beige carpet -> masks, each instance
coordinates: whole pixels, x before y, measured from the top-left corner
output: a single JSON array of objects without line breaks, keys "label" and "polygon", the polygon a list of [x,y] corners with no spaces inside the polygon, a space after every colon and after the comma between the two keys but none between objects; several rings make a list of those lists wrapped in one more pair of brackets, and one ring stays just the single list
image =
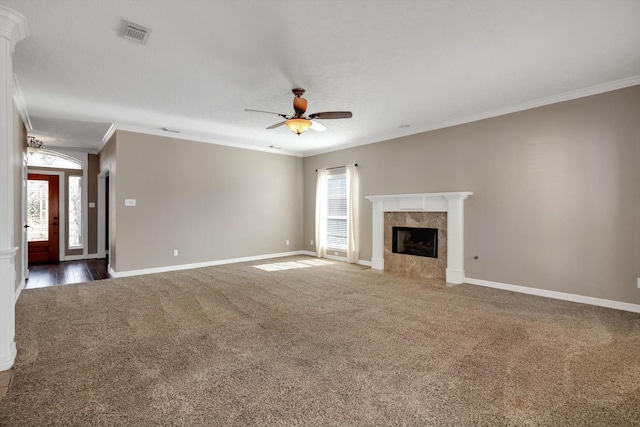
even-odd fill
[{"label": "beige carpet", "polygon": [[[467,285],[448,288],[441,283],[415,281],[342,263],[279,271],[255,269],[256,262],[23,291],[17,306],[17,359],[9,392],[0,402],[0,426],[101,425],[144,426],[153,425],[226,426],[277,425],[315,426],[440,425],[595,426],[640,425],[640,315]],[[298,257],[267,262],[310,261],[314,258]]]}]

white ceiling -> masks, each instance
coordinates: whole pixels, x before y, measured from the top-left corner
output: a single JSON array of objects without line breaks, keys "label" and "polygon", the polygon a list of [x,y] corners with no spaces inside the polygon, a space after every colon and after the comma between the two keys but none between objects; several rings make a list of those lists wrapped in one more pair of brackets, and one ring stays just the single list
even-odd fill
[{"label": "white ceiling", "polygon": [[[277,152],[305,155],[378,141],[584,95],[640,83],[640,0],[573,0],[439,1],[313,0],[0,0],[1,4],[26,16],[30,36],[16,45],[14,69],[34,129],[29,133],[43,140],[47,148],[72,147],[96,153],[112,124],[119,128],[176,136],[162,131],[163,127],[180,130],[180,136],[204,141],[270,150],[271,144],[283,148]],[[305,87],[309,112],[352,110],[352,119],[324,120],[328,130],[296,136],[283,127],[271,130],[264,129],[280,120],[278,116],[243,111],[248,108],[292,114],[292,87]],[[118,35],[124,18],[152,29],[147,44],[132,43]]]}]

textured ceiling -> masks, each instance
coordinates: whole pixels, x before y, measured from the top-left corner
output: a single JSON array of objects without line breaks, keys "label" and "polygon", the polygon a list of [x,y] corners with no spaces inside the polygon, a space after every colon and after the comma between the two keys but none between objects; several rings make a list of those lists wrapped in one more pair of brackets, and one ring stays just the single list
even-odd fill
[{"label": "textured ceiling", "polygon": [[[161,127],[180,130],[182,136],[204,141],[270,150],[272,145],[283,148],[278,152],[305,155],[382,140],[595,92],[640,83],[640,1],[539,0],[501,1],[394,1],[352,0],[348,1],[266,0],[0,0],[1,4],[26,16],[30,36],[16,45],[14,68],[33,127],[32,133],[50,147],[73,147],[96,153],[112,123],[117,127],[162,134]],[[309,112],[351,110],[354,118],[322,121],[329,129],[296,136],[283,127],[271,130],[264,129],[280,120],[278,116],[243,111],[248,108],[292,114],[292,87],[305,87]],[[146,45],[131,42],[118,35],[124,18],[152,29]]]}]

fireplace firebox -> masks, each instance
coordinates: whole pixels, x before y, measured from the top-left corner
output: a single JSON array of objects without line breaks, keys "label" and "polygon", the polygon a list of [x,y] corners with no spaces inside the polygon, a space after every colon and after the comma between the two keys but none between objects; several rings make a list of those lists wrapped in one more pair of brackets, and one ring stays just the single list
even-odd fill
[{"label": "fireplace firebox", "polygon": [[438,258],[438,229],[432,228],[396,227],[392,227],[392,252],[394,253],[436,258]]}]

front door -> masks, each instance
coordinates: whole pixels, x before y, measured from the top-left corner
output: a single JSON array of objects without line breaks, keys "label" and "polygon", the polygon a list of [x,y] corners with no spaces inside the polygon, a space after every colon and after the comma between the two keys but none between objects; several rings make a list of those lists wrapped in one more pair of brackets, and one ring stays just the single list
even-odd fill
[{"label": "front door", "polygon": [[59,261],[59,179],[58,175],[29,174],[27,184],[27,222],[28,258],[29,263],[38,262],[52,262]]}]

